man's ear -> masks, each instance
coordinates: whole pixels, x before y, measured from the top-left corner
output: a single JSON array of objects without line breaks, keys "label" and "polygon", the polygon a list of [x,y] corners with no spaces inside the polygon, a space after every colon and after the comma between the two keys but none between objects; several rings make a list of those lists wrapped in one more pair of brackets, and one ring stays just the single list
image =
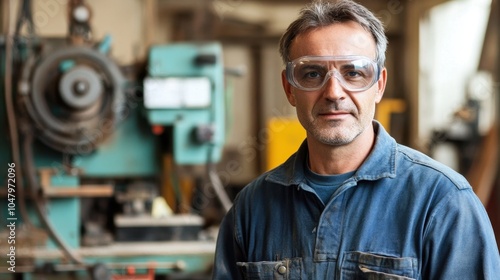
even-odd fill
[{"label": "man's ear", "polygon": [[379,79],[377,82],[377,92],[375,100],[377,104],[381,101],[383,95],[386,87],[387,81],[387,69],[384,67],[381,71]]},{"label": "man's ear", "polygon": [[281,74],[282,83],[284,91],[288,100],[291,105],[295,107],[296,106],[296,102],[295,97],[291,91],[292,89],[292,87],[288,81],[286,76],[286,72],[284,69]]}]

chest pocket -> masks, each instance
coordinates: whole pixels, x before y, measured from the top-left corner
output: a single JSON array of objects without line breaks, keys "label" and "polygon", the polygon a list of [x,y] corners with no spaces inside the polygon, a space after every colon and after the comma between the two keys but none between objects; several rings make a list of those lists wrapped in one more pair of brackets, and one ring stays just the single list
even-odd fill
[{"label": "chest pocket", "polygon": [[281,261],[271,262],[273,261],[251,262],[238,262],[237,264],[242,274],[244,279],[263,279],[270,280],[301,279],[302,262],[300,258],[296,258],[294,259],[285,259]]},{"label": "chest pocket", "polygon": [[344,280],[360,279],[367,280],[413,280],[417,278],[418,272],[418,262],[416,258],[399,258],[384,256],[361,252],[347,252],[341,267],[341,279]]}]

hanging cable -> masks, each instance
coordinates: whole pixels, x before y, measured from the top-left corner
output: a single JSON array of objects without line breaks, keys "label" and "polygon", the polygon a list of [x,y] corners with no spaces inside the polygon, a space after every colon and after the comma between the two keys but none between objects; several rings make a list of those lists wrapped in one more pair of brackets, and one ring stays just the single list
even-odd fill
[{"label": "hanging cable", "polygon": [[212,187],[214,190],[217,197],[221,203],[225,211],[228,212],[232,206],[232,202],[226,192],[218,174],[216,170],[216,164],[212,160],[212,156],[214,145],[212,144],[208,150],[207,167],[208,177]]},{"label": "hanging cable", "polygon": [[18,17],[15,28],[15,34],[17,38],[21,32],[22,27],[25,23],[26,24],[28,33],[32,37],[35,33],[32,15],[32,5],[31,0],[22,0],[22,2],[19,11]]},{"label": "hanging cable", "polygon": [[5,67],[5,79],[4,83],[5,87],[5,100],[11,147],[13,161],[16,167],[17,177],[17,191],[19,206],[21,217],[25,225],[29,227],[34,227],[27,213],[26,204],[26,198],[24,186],[24,180],[21,166],[19,142],[18,126],[16,120],[13,99],[13,89],[12,85],[13,75],[13,59],[14,31],[13,26],[11,23],[11,9],[13,0],[10,0],[6,2],[7,4],[7,11],[8,11],[6,44]]},{"label": "hanging cable", "polygon": [[83,265],[84,261],[71,249],[57,233],[47,216],[45,208],[43,204],[42,190],[40,185],[38,184],[35,171],[32,146],[33,146],[33,133],[30,129],[26,127],[24,133],[23,147],[24,151],[24,165],[26,169],[26,175],[32,192],[36,210],[41,222],[43,226],[48,232],[49,235],[68,258],[73,262],[77,264]]},{"label": "hanging cable", "polygon": [[215,170],[214,166],[216,166],[213,164],[209,164],[209,178],[213,188],[219,200],[224,208],[225,211],[228,212],[232,206],[232,203],[229,197],[224,189],[224,187],[218,175]]}]

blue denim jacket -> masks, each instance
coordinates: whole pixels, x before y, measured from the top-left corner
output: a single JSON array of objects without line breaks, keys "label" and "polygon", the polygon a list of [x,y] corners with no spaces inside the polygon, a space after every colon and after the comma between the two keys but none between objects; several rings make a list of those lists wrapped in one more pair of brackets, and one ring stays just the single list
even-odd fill
[{"label": "blue denim jacket", "polygon": [[465,179],[449,168],[414,150],[398,144],[386,132],[379,123],[374,122],[376,141],[372,152],[352,178],[347,180],[334,194],[325,206],[304,179],[304,163],[307,153],[306,141],[284,164],[262,175],[242,190],[235,199],[233,208],[226,215],[221,225],[218,237],[213,278],[218,279],[467,279],[500,279],[500,261],[498,249],[490,222],[483,206]]}]

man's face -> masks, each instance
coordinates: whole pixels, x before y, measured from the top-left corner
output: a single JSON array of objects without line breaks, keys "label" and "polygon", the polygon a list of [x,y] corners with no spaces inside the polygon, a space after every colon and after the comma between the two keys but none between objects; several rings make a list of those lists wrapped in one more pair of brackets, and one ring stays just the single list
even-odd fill
[{"label": "man's face", "polygon": [[[306,91],[295,88],[287,81],[285,73],[282,74],[282,80],[286,95],[291,105],[296,107],[298,119],[307,131],[308,139],[329,145],[345,145],[350,143],[370,128],[375,111],[375,105],[381,101],[386,82],[386,68],[381,71],[380,79],[369,89],[359,92],[350,92],[344,89],[336,78],[331,77],[323,87],[314,91]],[[292,43],[290,51],[291,60],[304,56],[341,56],[352,55],[365,56],[375,61],[376,55],[376,49],[375,42],[371,34],[364,29],[359,24],[351,22],[333,24],[329,26],[313,29],[296,37]]]}]

